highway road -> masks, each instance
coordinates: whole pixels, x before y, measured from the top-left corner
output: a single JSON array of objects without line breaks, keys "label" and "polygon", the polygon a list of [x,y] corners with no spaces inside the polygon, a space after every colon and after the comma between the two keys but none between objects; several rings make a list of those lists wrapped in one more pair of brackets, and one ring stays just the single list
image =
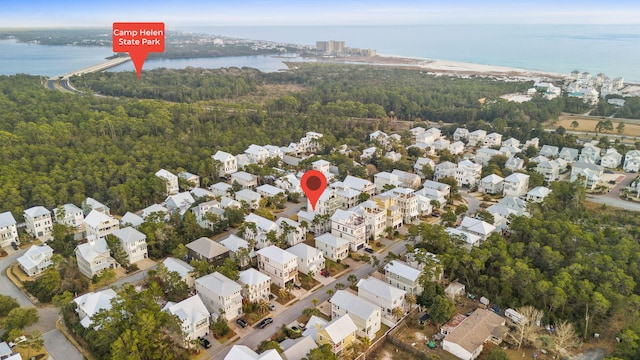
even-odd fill
[{"label": "highway road", "polygon": [[[280,328],[282,324],[289,324],[295,321],[300,316],[305,308],[313,307],[312,300],[315,298],[319,300],[319,304],[329,299],[329,294],[325,293],[327,289],[335,289],[335,284],[340,282],[344,284],[349,284],[347,277],[352,274],[356,275],[358,279],[365,278],[375,270],[368,262],[367,264],[363,264],[351,271],[344,274],[329,284],[317,290],[312,294],[299,301],[296,302],[287,309],[274,317],[274,322],[263,329],[255,329],[234,343],[236,345],[244,345],[252,349],[256,348],[260,342],[270,337]],[[400,240],[393,243],[380,253],[373,254],[381,260],[391,251],[397,254],[405,251],[405,241]],[[210,359],[222,360],[230,350],[230,345],[215,355]]]}]

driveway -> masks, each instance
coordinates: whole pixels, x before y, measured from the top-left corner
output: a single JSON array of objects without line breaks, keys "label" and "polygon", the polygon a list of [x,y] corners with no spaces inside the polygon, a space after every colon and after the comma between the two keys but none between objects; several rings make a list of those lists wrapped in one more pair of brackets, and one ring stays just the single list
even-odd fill
[{"label": "driveway", "polygon": [[471,214],[477,213],[480,209],[480,200],[479,200],[465,191],[460,191],[460,194],[467,204],[468,212],[466,213]]}]

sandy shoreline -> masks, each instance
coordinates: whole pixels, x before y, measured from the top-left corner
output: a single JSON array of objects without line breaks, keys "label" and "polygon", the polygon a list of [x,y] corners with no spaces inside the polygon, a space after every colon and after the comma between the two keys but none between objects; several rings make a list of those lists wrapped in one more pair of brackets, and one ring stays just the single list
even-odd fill
[{"label": "sandy shoreline", "polygon": [[320,61],[374,65],[406,68],[419,70],[436,75],[444,75],[466,77],[476,76],[485,77],[489,77],[503,80],[520,81],[563,80],[569,77],[569,74],[529,70],[502,66],[478,64],[447,60],[438,60],[400,56],[387,54],[378,54],[377,56],[371,57],[359,57],[355,56],[339,58],[316,58]]}]

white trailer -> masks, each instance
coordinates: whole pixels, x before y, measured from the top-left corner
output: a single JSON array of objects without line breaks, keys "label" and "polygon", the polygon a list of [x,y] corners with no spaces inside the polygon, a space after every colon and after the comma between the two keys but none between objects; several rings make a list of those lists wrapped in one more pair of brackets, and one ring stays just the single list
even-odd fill
[{"label": "white trailer", "polygon": [[510,308],[509,308],[505,310],[505,316],[513,322],[517,324],[520,324],[526,320],[526,317],[525,317],[516,311]]}]

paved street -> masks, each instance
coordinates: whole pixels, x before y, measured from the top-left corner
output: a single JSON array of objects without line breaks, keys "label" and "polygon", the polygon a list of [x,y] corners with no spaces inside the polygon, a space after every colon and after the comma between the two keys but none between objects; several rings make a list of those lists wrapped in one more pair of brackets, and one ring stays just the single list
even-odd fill
[{"label": "paved street", "polygon": [[6,257],[0,259],[0,293],[4,295],[8,295],[14,297],[21,306],[33,306],[30,300],[6,277],[6,271],[8,267],[12,264],[16,262],[16,259],[24,254],[27,249],[22,249]]},{"label": "paved street", "polygon": [[66,338],[57,328],[43,334],[44,342],[44,346],[54,360],[83,360],[84,358],[81,354]]},{"label": "paved street", "polygon": [[634,211],[640,211],[640,203],[623,200],[619,198],[620,190],[628,187],[638,174],[632,173],[622,173],[619,175],[624,175],[625,179],[623,180],[607,193],[602,195],[587,195],[585,200],[592,202],[620,208],[627,210]]},{"label": "paved street", "polygon": [[472,214],[477,213],[480,209],[480,201],[476,198],[465,191],[460,191],[460,193],[463,199],[467,202],[468,214]]},{"label": "paved street", "polygon": [[[250,333],[234,343],[236,345],[245,345],[254,350],[259,343],[273,335],[282,324],[289,324],[297,319],[305,308],[313,307],[311,300],[316,297],[321,303],[329,299],[329,295],[326,293],[326,289],[332,288],[333,289],[336,283],[340,282],[344,284],[349,284],[347,277],[352,274],[356,275],[358,279],[365,278],[375,270],[368,262],[367,264],[362,264],[357,268],[350,272],[344,274],[327,285],[306,296],[305,298],[296,302],[287,309],[274,317],[274,323],[263,329],[253,329]],[[401,240],[393,243],[381,253],[374,254],[382,260],[389,252],[400,253],[405,250],[405,242]],[[221,360],[230,351],[230,346],[225,348],[221,351],[211,359]]]}]

